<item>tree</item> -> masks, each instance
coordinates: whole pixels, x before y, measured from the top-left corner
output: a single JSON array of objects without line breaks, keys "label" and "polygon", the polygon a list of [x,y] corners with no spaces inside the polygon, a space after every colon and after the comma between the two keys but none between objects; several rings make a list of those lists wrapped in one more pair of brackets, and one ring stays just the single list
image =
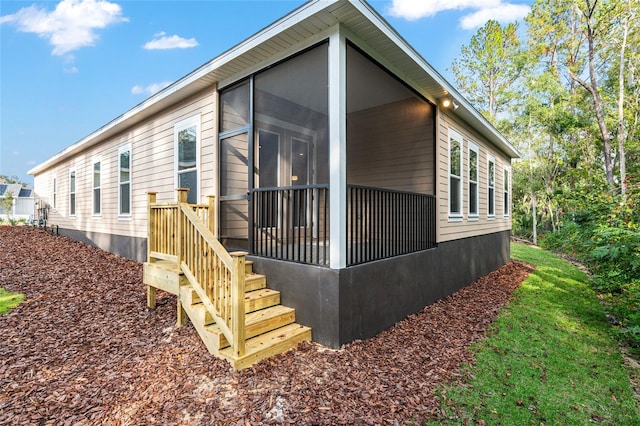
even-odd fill
[{"label": "tree", "polygon": [[513,23],[503,27],[496,20],[489,20],[472,38],[469,45],[462,47],[460,57],[453,62],[451,70],[455,76],[457,84],[468,99],[491,121],[497,119],[514,97],[514,84],[518,78],[523,65],[521,61],[521,49],[518,34],[518,23]]},{"label": "tree", "polygon": [[14,176],[0,175],[0,181],[3,181],[8,184],[19,184],[25,187],[29,186],[28,185],[20,180],[17,176]]},{"label": "tree", "polygon": [[[611,117],[615,104],[618,111],[618,159],[621,163],[621,176],[626,174],[624,125],[621,121],[625,93],[618,93],[617,102],[612,94],[602,88],[612,64],[618,64],[620,85],[624,86],[624,68],[628,34],[637,19],[631,11],[637,6],[637,0],[626,0],[625,4],[617,0],[549,0],[545,1],[539,0],[533,5],[529,20],[529,39],[549,40],[553,36],[556,57],[571,81],[576,83],[588,94],[602,147],[603,163],[606,181],[611,191],[616,188],[614,173],[616,154],[612,146]],[[549,47],[549,43],[543,43],[542,48]],[[622,43],[614,49],[620,39]]]},{"label": "tree", "polygon": [[6,213],[9,219],[13,218],[12,217],[13,211],[14,198],[12,193],[7,191],[4,195],[4,197],[0,198],[0,210]]}]

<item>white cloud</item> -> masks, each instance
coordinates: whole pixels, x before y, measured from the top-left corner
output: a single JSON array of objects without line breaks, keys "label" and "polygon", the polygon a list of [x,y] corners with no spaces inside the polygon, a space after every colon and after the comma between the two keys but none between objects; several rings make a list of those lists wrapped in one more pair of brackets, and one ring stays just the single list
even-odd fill
[{"label": "white cloud", "polygon": [[104,28],[112,24],[129,21],[126,17],[122,17],[122,11],[120,5],[104,0],[62,0],[52,12],[34,5],[20,9],[14,14],[0,17],[0,23],[11,23],[17,26],[19,31],[34,33],[47,40],[53,47],[52,55],[62,55],[86,46],[93,46],[98,37],[96,30]]},{"label": "white cloud", "polygon": [[143,48],[148,50],[165,49],[186,48],[190,48],[198,46],[198,41],[194,38],[186,39],[177,35],[168,36],[163,32],[154,35],[154,39],[146,43]]},{"label": "white cloud", "polygon": [[467,30],[481,27],[488,21],[492,19],[502,23],[512,22],[524,17],[529,13],[530,9],[527,5],[505,4],[495,8],[486,8],[465,16],[459,21],[462,28]]},{"label": "white cloud", "polygon": [[390,15],[412,21],[426,17],[433,16],[442,11],[455,10],[476,10],[475,12],[467,14],[460,19],[460,26],[464,29],[473,29],[481,26],[490,19],[494,19],[500,22],[510,22],[522,18],[527,15],[530,9],[528,5],[506,3],[501,0],[393,0],[388,12]]},{"label": "white cloud", "polygon": [[171,84],[171,81],[164,81],[159,83],[153,83],[147,86],[142,86],[136,85],[131,89],[131,93],[135,95],[142,94],[152,95],[165,88]]}]

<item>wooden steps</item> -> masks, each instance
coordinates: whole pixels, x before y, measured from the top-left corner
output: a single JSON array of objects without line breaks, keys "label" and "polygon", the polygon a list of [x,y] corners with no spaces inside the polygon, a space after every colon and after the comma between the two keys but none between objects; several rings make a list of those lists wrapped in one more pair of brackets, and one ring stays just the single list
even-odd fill
[{"label": "wooden steps", "polygon": [[194,326],[208,350],[213,355],[227,360],[237,369],[246,368],[263,359],[286,351],[301,342],[311,340],[311,329],[295,323],[295,309],[280,305],[280,292],[266,288],[266,276],[253,273],[251,260],[245,263],[245,329],[246,347],[244,356],[239,358],[234,355],[228,341],[215,322],[211,314],[202,303],[199,296],[186,279],[175,263],[163,262],[145,263],[144,272],[144,281],[147,285],[162,289],[178,295],[180,304]]}]

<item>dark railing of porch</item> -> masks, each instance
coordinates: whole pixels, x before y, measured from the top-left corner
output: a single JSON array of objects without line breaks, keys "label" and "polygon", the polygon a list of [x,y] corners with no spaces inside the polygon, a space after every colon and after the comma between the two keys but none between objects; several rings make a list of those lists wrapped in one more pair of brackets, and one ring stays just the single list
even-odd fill
[{"label": "dark railing of porch", "polygon": [[[351,266],[428,249],[436,247],[436,199],[433,195],[353,185],[347,185],[347,266]],[[252,254],[282,260],[321,265],[329,265],[329,213],[328,184],[269,188],[258,188],[250,191],[251,210],[249,246]]]},{"label": "dark railing of porch", "polygon": [[312,264],[329,265],[328,190],[328,185],[306,185],[298,186],[267,188],[257,188],[250,191],[250,198],[252,209],[250,228],[250,247],[253,254],[283,260]]},{"label": "dark railing of porch", "polygon": [[436,247],[436,198],[432,195],[352,185],[347,185],[347,203],[349,210],[347,214],[347,265],[350,266]]}]

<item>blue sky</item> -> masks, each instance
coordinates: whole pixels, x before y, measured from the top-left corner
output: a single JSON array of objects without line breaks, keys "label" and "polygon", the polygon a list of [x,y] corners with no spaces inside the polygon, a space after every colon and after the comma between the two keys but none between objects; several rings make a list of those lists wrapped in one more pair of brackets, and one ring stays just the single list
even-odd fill
[{"label": "blue sky", "polygon": [[[34,181],[27,171],[141,102],[152,94],[245,39],[305,2],[289,0],[134,1],[126,0],[2,1],[0,5],[0,174],[18,177],[29,184]],[[530,0],[374,0],[369,2],[420,54],[451,82],[450,65],[478,28],[491,18],[507,23],[527,15]]]}]

